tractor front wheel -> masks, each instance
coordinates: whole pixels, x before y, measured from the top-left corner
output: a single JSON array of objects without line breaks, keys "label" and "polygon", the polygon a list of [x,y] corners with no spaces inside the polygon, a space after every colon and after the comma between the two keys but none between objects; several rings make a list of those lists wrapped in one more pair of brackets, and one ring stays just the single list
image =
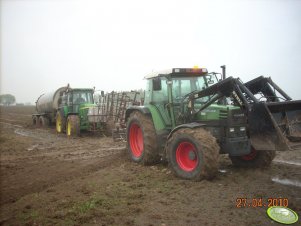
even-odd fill
[{"label": "tractor front wheel", "polygon": [[156,135],[155,129],[151,118],[137,111],[130,114],[127,124],[127,148],[130,158],[135,162],[140,162],[146,165],[154,164],[160,161],[160,157],[158,151],[159,150]]},{"label": "tractor front wheel", "polygon": [[184,179],[198,180],[205,179],[211,179],[217,174],[218,170],[219,147],[215,138],[208,132],[201,128],[189,129],[191,128],[184,128],[178,130],[174,132],[170,138],[167,143],[166,154],[170,169],[177,176]]},{"label": "tractor front wheel", "polygon": [[66,123],[66,121],[64,117],[61,113],[61,112],[58,111],[56,115],[56,129],[57,133],[61,133],[65,131]]},{"label": "tractor front wheel", "polygon": [[275,150],[265,150],[259,151],[252,147],[251,148],[251,153],[243,156],[229,156],[231,160],[233,165],[240,167],[253,168],[261,168],[268,167],[271,163],[275,156]]},{"label": "tractor front wheel", "polygon": [[67,119],[66,129],[66,133],[68,137],[75,137],[80,135],[80,120],[78,116],[76,115],[69,115]]}]

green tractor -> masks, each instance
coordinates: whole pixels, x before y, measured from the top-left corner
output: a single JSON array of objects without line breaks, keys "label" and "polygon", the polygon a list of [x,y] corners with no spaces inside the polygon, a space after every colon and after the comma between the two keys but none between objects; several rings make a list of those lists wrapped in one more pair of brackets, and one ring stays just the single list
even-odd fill
[{"label": "green tractor", "polygon": [[67,136],[76,136],[80,135],[80,132],[84,130],[89,131],[100,131],[103,127],[104,122],[101,119],[99,113],[99,109],[94,102],[93,94],[95,89],[81,88],[70,88],[69,85],[66,87],[62,87],[52,92],[47,93],[40,96],[36,102],[36,109],[37,113],[33,115],[33,124],[38,127],[42,126],[45,127],[55,123],[57,132],[60,133],[66,132]]},{"label": "green tractor", "polygon": [[134,161],[145,165],[154,164],[160,161],[167,161],[171,169],[176,176],[186,179],[198,180],[212,178],[217,174],[219,154],[228,154],[234,165],[242,167],[268,167],[275,156],[275,150],[286,150],[291,148],[291,142],[300,142],[301,120],[301,101],[294,101],[270,79],[260,77],[244,84],[239,79],[225,78],[225,66],[222,66],[224,73],[208,73],[206,68],[175,68],[171,70],[152,74],[146,77],[147,83],[145,93],[144,106],[131,106],[126,110],[127,134],[127,148],[130,158]]},{"label": "green tractor", "polygon": [[58,108],[56,116],[56,128],[57,132],[61,132],[66,131],[67,136],[78,136],[82,130],[89,131],[100,131],[103,127],[102,122],[98,120],[93,119],[93,117],[97,116],[97,108],[93,98],[94,89],[72,89],[68,88],[65,92],[64,91],[61,97],[61,101]]}]

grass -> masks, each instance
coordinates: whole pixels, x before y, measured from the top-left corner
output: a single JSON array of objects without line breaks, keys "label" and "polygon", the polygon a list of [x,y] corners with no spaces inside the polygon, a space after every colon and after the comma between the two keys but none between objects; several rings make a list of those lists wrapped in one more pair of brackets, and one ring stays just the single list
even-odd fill
[{"label": "grass", "polygon": [[[166,178],[159,168],[140,171],[141,166],[131,165],[134,171],[132,175],[124,174],[122,168],[106,173],[106,176],[101,178],[101,180],[90,180],[79,189],[75,189],[73,195],[63,197],[47,205],[37,205],[33,204],[30,209],[25,209],[25,213],[22,214],[20,221],[22,224],[53,225],[80,225],[92,223],[102,225],[118,225],[121,221],[129,225],[135,225],[135,220],[130,216],[142,213],[149,198],[147,191],[151,191],[157,193],[169,194],[174,189],[172,181]],[[31,194],[31,201],[41,203],[44,194],[38,193]],[[88,192],[82,195],[83,190]],[[120,175],[118,177],[114,176],[116,173]]]}]

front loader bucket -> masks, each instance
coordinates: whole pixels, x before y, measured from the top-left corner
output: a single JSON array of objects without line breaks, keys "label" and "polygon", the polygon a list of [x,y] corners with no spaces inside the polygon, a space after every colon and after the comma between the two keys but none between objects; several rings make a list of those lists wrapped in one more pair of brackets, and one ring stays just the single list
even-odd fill
[{"label": "front loader bucket", "polygon": [[260,150],[276,150],[281,151],[293,149],[301,145],[301,100],[296,101],[274,102],[264,102],[254,103],[250,112],[249,113],[249,126],[250,136],[251,142],[255,149]]}]

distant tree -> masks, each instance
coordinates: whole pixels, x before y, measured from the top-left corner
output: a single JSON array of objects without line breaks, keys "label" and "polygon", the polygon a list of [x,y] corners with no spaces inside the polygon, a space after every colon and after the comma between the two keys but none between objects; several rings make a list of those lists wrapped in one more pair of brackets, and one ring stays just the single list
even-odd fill
[{"label": "distant tree", "polygon": [[8,106],[15,103],[16,101],[15,97],[13,95],[9,94],[2,94],[4,95],[0,95],[0,103],[4,105]]}]

